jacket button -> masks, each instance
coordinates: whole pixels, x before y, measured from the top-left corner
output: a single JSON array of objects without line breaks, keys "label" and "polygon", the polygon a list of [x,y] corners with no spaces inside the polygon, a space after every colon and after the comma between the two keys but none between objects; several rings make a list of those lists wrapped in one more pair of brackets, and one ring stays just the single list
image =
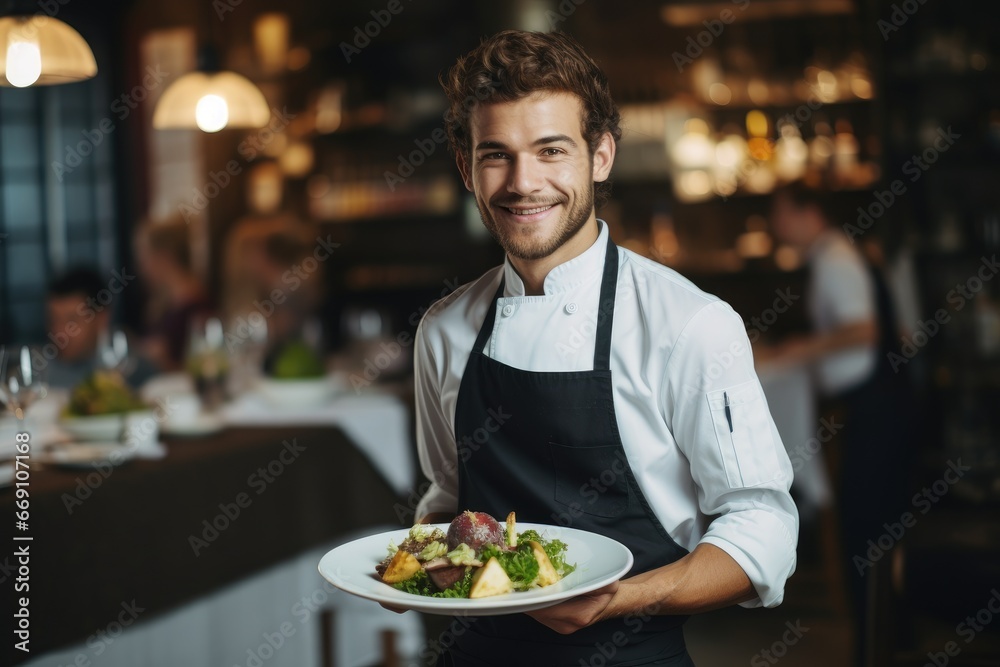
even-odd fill
[{"label": "jacket button", "polygon": [[515,309],[513,305],[509,304],[503,306],[502,311],[502,316],[508,317],[513,314]]},{"label": "jacket button", "polygon": [[569,314],[573,314],[573,313],[577,312],[578,308],[577,304],[575,302],[571,302],[565,305],[565,312]]}]

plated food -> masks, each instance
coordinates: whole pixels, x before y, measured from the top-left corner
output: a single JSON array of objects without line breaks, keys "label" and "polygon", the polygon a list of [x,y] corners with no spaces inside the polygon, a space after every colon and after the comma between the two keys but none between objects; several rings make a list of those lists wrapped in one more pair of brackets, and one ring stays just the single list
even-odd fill
[{"label": "plated food", "polygon": [[[334,547],[323,556],[318,564],[318,570],[325,579],[344,592],[397,609],[409,609],[424,613],[440,615],[468,614],[479,617],[512,614],[541,609],[598,589],[620,578],[629,572],[633,564],[633,556],[627,547],[614,539],[595,533],[563,526],[517,522],[519,540],[530,537],[529,530],[549,540],[556,538],[567,546],[564,553],[576,568],[555,584],[502,595],[494,595],[480,598],[452,597],[412,594],[384,582],[373,567],[386,559],[386,545],[393,541],[400,545],[409,537],[408,530],[398,528],[360,537]],[[425,525],[426,530],[440,529],[447,536],[450,524]]]},{"label": "plated food", "polygon": [[[74,439],[80,441],[109,443],[122,440],[128,419],[141,418],[144,414],[153,417],[152,409],[137,396],[120,374],[114,371],[97,371],[71,390],[68,402],[59,415],[59,427]],[[155,439],[155,433],[149,436]]]},{"label": "plated food", "polygon": [[147,405],[143,403],[125,381],[121,374],[113,371],[97,371],[71,390],[69,401],[62,416],[68,418],[115,414],[149,409]]},{"label": "plated food", "polygon": [[291,341],[278,348],[265,359],[264,370],[266,374],[258,380],[258,389],[267,402],[276,407],[287,409],[313,408],[325,404],[336,394],[344,390],[348,384],[337,374],[328,374],[322,357],[308,345],[301,341]]},{"label": "plated food", "polygon": [[518,534],[515,514],[511,511],[504,526],[487,513],[467,511],[457,515],[446,530],[421,524],[415,525],[400,545],[389,543],[389,554],[374,568],[382,582],[404,592],[428,597],[477,599],[547,587],[559,582],[576,568],[566,560],[567,544],[557,539],[547,539],[532,527]]},{"label": "plated food", "polygon": [[324,377],[325,368],[322,358],[306,343],[299,341],[293,341],[285,344],[277,350],[275,354],[267,360],[266,369],[269,375],[276,379],[283,380],[292,380]]}]

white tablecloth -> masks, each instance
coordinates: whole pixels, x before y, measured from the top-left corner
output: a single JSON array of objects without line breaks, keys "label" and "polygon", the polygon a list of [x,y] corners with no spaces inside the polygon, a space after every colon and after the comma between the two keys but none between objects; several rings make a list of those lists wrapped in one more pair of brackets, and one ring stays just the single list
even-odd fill
[{"label": "white tablecloth", "polygon": [[[225,424],[234,427],[257,426],[339,426],[399,494],[404,495],[411,493],[416,474],[415,449],[408,411],[404,403],[396,396],[370,391],[359,395],[352,392],[337,394],[318,406],[274,406],[260,391],[252,390],[244,393],[220,409],[219,413]],[[188,394],[194,391],[190,378],[184,373],[156,377],[143,387],[143,396],[148,400],[169,395]]]},{"label": "white tablecloth", "polygon": [[326,404],[313,407],[274,407],[258,392],[249,392],[221,408],[221,415],[227,424],[235,426],[273,426],[284,425],[317,426],[331,425],[340,427],[398,493],[405,495],[412,489],[416,472],[413,444],[408,412],[403,402],[395,396],[375,393],[341,395],[333,398]]}]

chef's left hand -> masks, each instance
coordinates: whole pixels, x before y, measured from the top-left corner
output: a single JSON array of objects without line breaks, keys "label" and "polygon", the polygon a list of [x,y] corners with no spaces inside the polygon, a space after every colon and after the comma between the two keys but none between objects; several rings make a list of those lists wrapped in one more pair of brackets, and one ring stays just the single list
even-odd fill
[{"label": "chef's left hand", "polygon": [[553,606],[525,613],[560,634],[569,634],[609,617],[610,606],[619,588],[620,582],[616,581],[604,587]]}]

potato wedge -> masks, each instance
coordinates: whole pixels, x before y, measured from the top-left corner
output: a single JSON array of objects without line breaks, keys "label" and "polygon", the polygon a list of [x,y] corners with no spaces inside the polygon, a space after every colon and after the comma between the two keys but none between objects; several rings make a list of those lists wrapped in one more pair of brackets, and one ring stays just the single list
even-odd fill
[{"label": "potato wedge", "polygon": [[381,579],[386,583],[393,584],[405,581],[413,576],[421,570],[421,565],[417,558],[412,554],[401,549],[396,552]]},{"label": "potato wedge", "polygon": [[536,541],[531,540],[528,544],[532,547],[533,554],[539,566],[539,572],[535,582],[538,586],[543,587],[551,585],[559,581],[560,577],[541,545]]},{"label": "potato wedge", "polygon": [[469,599],[474,599],[493,596],[513,592],[513,583],[497,559],[493,557],[473,574],[469,595]]}]

